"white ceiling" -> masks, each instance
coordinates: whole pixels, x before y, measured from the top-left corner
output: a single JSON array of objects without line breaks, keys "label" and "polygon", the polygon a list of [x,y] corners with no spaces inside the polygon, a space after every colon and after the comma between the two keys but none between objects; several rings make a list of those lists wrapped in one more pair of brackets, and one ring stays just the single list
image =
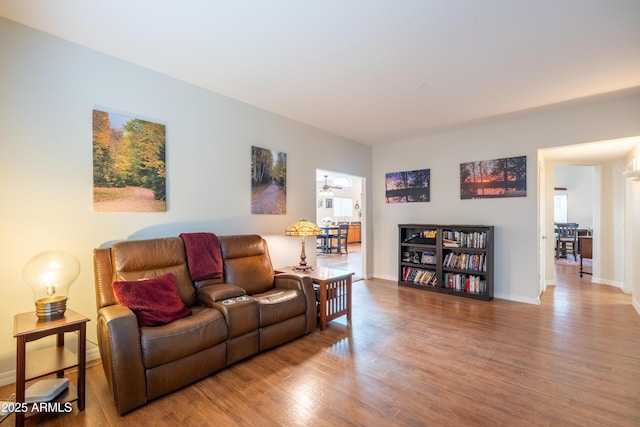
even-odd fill
[{"label": "white ceiling", "polygon": [[295,120],[370,145],[393,142],[498,119],[608,97],[626,96],[640,93],[640,0],[629,0],[195,0],[0,0],[1,16]]}]

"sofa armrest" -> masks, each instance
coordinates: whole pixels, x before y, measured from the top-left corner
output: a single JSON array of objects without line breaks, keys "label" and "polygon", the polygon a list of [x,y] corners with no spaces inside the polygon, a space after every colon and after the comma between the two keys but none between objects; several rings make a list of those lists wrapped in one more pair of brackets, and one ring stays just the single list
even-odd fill
[{"label": "sofa armrest", "polygon": [[287,273],[281,273],[274,276],[274,285],[276,288],[299,289],[304,293],[306,299],[307,307],[306,311],[307,323],[305,333],[310,333],[315,330],[317,321],[317,313],[316,298],[312,280],[308,275],[302,275]]},{"label": "sofa armrest", "polygon": [[124,306],[117,304],[98,309],[97,326],[98,341],[103,367],[108,383],[113,395],[115,404],[120,415],[147,403],[146,391],[145,370],[143,364],[138,323],[135,315],[131,310]]},{"label": "sofa armrest", "polygon": [[238,286],[229,284],[215,284],[202,287],[197,290],[197,299],[199,304],[208,307],[214,307],[213,303],[224,300],[241,296],[246,294],[246,291],[242,288]]}]

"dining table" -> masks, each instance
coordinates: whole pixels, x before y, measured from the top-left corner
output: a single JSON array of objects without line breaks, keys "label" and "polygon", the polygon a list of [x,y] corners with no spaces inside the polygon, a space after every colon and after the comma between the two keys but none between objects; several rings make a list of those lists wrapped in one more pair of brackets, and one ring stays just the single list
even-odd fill
[{"label": "dining table", "polygon": [[332,236],[337,236],[339,231],[339,225],[324,225],[319,227],[322,231],[322,233],[316,237],[323,239],[323,243],[322,247],[323,249],[323,253],[331,253],[331,242],[330,240]]},{"label": "dining table", "polygon": [[[325,226],[320,226],[320,229],[324,232],[322,233],[326,235],[331,234],[337,234],[338,229],[339,231],[339,226],[337,225],[323,225]],[[335,231],[337,233],[331,233],[331,231]]]}]

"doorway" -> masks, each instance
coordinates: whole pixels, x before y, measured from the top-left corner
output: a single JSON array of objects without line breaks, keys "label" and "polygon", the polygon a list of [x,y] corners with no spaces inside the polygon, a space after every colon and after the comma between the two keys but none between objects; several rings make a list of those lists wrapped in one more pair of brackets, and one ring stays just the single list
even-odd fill
[{"label": "doorway", "polygon": [[348,224],[346,244],[341,243],[341,247],[335,246],[337,240],[333,239],[333,247],[318,247],[316,262],[319,267],[342,269],[354,272],[354,280],[362,279],[364,275],[363,270],[364,249],[365,223],[363,219],[365,215],[364,186],[364,178],[340,172],[321,169],[316,169],[316,224],[322,227],[327,226],[336,227],[340,224]]},{"label": "doorway", "polygon": [[[621,139],[539,149],[539,157],[544,163],[545,183],[538,195],[544,200],[538,204],[545,209],[539,213],[545,217],[544,226],[540,231],[544,243],[544,253],[539,261],[545,264],[545,268],[539,268],[546,273],[545,282],[549,284],[555,284],[555,242],[553,217],[554,186],[573,188],[573,184],[561,185],[555,181],[556,165],[565,165],[566,167],[585,166],[592,170],[590,196],[593,197],[591,214],[593,218],[581,218],[577,222],[586,224],[591,222],[593,249],[592,274],[590,282],[622,287],[623,278],[632,264],[622,262],[628,257],[625,251],[625,236],[630,235],[629,225],[624,223],[623,212],[626,201],[623,196],[621,175],[622,171],[623,159],[638,142],[638,138],[626,138]],[[572,216],[572,202],[576,198],[570,194],[568,198],[568,214],[570,221]]]}]

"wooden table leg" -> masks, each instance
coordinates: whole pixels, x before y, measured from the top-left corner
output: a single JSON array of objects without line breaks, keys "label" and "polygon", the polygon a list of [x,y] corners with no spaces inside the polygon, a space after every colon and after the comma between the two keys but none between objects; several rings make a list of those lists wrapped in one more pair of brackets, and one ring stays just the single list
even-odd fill
[{"label": "wooden table leg", "polygon": [[[25,402],[25,390],[26,368],[26,341],[24,336],[19,336],[17,339],[17,353],[16,376],[16,403],[21,403]],[[18,411],[15,412],[15,425],[20,427],[24,426],[25,416],[21,406]]]},{"label": "wooden table leg", "polygon": [[78,353],[78,375],[77,379],[78,383],[78,410],[83,412],[85,408],[86,364],[86,324],[82,323],[79,330]]},{"label": "wooden table leg", "polygon": [[320,281],[319,285],[320,303],[320,328],[323,332],[327,327],[327,286],[326,281]]},{"label": "wooden table leg", "polygon": [[352,301],[352,278],[350,275],[347,280],[347,323],[350,327],[351,325]]}]

